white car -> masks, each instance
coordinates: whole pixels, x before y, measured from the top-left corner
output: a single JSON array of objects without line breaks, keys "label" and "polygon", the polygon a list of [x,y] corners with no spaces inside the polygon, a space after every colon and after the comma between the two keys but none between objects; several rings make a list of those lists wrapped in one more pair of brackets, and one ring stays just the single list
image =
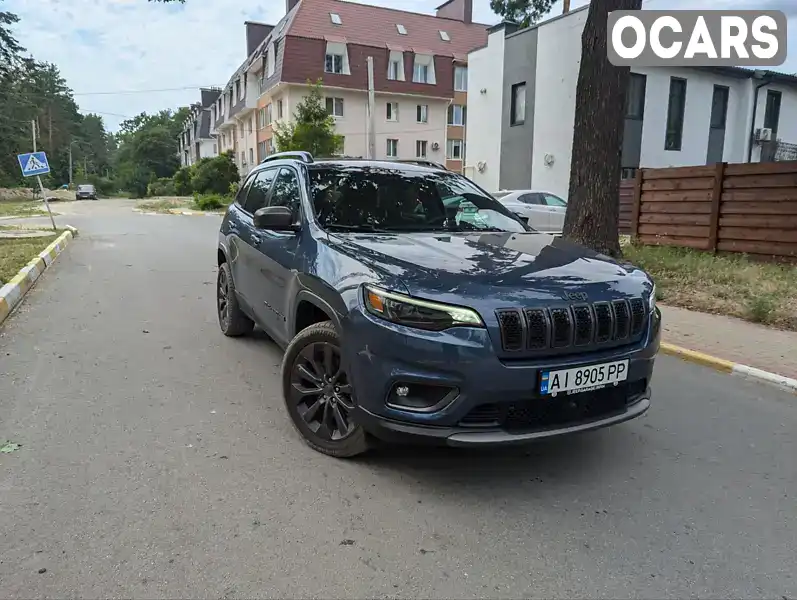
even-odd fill
[{"label": "white car", "polygon": [[527,222],[529,226],[538,231],[545,232],[562,232],[567,205],[567,201],[551,193],[533,190],[503,190],[492,194],[497,199],[507,208]]}]

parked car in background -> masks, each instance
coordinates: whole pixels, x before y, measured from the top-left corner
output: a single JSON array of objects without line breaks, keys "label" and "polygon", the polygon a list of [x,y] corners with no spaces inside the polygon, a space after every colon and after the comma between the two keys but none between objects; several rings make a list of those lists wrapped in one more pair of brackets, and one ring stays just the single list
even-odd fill
[{"label": "parked car in background", "polygon": [[538,231],[545,232],[562,232],[567,204],[565,199],[544,191],[524,190],[503,190],[492,194],[502,204],[526,222],[529,226]]},{"label": "parked car in background", "polygon": [[94,186],[90,184],[83,184],[77,186],[76,193],[76,199],[78,200],[87,199],[96,200],[97,198],[96,190]]}]

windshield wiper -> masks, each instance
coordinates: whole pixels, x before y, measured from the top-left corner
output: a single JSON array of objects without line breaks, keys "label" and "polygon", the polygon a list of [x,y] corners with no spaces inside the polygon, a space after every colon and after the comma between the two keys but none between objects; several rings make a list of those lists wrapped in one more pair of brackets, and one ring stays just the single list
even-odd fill
[{"label": "windshield wiper", "polygon": [[331,230],[349,231],[356,232],[381,233],[389,233],[389,230],[384,228],[377,228],[371,225],[355,225],[333,224],[326,225],[323,225],[324,229]]}]

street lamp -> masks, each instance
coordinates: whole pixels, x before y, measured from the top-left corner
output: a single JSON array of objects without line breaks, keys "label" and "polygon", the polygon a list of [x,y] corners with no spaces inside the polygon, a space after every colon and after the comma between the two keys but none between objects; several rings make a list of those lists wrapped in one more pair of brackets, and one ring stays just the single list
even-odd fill
[{"label": "street lamp", "polygon": [[752,159],[752,154],[755,132],[755,123],[757,111],[758,98],[760,89],[772,83],[773,76],[770,72],[761,70],[755,70],[753,73],[753,79],[761,82],[755,85],[754,92],[752,115],[750,127],[747,162],[750,163]]}]

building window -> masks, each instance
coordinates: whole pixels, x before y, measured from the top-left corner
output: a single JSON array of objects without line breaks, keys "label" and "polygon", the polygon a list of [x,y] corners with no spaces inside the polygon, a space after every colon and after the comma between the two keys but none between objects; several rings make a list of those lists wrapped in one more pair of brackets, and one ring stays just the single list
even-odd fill
[{"label": "building window", "polygon": [[327,113],[337,118],[342,118],[344,115],[344,102],[343,98],[338,98],[326,97],[326,107]]},{"label": "building window", "polygon": [[387,157],[398,157],[398,139],[387,139]]},{"label": "building window", "polygon": [[404,64],[404,54],[402,51],[394,50],[390,50],[388,58],[388,69],[387,78],[391,80],[405,81]]},{"label": "building window", "polygon": [[772,140],[777,139],[777,133],[778,129],[782,95],[780,91],[768,90],[766,98],[766,106],[764,116],[764,123],[762,127],[772,129]]},{"label": "building window", "polygon": [[447,158],[453,160],[462,160],[463,156],[463,141],[458,139],[449,139],[447,142]]},{"label": "building window", "polygon": [[261,161],[267,156],[266,151],[266,142],[264,141],[258,143],[258,156],[260,161]]},{"label": "building window", "polygon": [[441,40],[446,41],[446,42],[450,41],[450,37],[448,33],[446,31],[440,30],[439,33]]},{"label": "building window", "polygon": [[401,24],[396,24],[396,28],[398,33],[401,35],[407,35],[407,31],[405,27]]},{"label": "building window", "polygon": [[455,126],[462,126],[466,125],[466,120],[467,110],[465,106],[461,105],[450,105],[448,111],[448,124]]},{"label": "building window", "polygon": [[264,108],[260,108],[257,112],[257,129],[261,129],[265,127],[265,110]]},{"label": "building window", "polygon": [[342,23],[341,16],[340,18],[339,14],[333,13],[329,13],[331,22],[335,25],[341,25]]},{"label": "building window", "polygon": [[239,126],[240,131],[240,135],[241,139],[244,139],[245,135],[245,132],[243,124],[241,124],[240,128]]},{"label": "building window", "polygon": [[242,97],[242,92],[241,83],[240,79],[238,81],[237,79],[235,86],[236,92],[236,96],[239,101]]},{"label": "building window", "polygon": [[281,119],[280,120],[284,118],[283,107],[283,100],[281,99],[277,101],[277,119]]},{"label": "building window", "polygon": [[416,143],[416,158],[427,158],[427,145],[428,147],[427,141],[423,140],[417,140]]},{"label": "building window", "polygon": [[325,73],[342,74],[343,72],[343,55],[335,54],[327,54],[325,61]]},{"label": "building window", "polygon": [[254,165],[255,164],[254,157],[254,150],[253,148],[249,148],[249,159],[250,165]]},{"label": "building window", "polygon": [[394,102],[390,102],[386,104],[386,117],[387,121],[398,121],[398,112],[399,108],[398,103]]},{"label": "building window", "polygon": [[724,129],[726,126],[729,91],[729,87],[715,85],[713,91],[710,127],[717,129]]},{"label": "building window", "polygon": [[511,88],[511,106],[510,125],[521,125],[525,123],[526,107],[526,83],[522,82],[514,85]]},{"label": "building window", "polygon": [[335,152],[335,155],[342,156],[346,155],[345,154],[345,136],[339,136],[339,141],[338,146]]},{"label": "building window", "polygon": [[416,119],[418,123],[428,123],[428,105],[417,105],[416,112]]},{"label": "building window", "polygon": [[218,154],[218,148],[216,143],[214,143],[213,146],[213,154],[214,156]]},{"label": "building window", "polygon": [[467,67],[461,66],[456,66],[454,72],[454,90],[461,92],[467,92],[467,82],[468,72]]},{"label": "building window", "polygon": [[644,114],[645,97],[646,91],[646,76],[641,74],[631,73],[627,89],[626,106],[626,118],[638,120],[643,120]]},{"label": "building window", "polygon": [[680,151],[682,144],[687,80],[680,78],[671,77],[670,82],[668,106],[665,141],[665,150],[672,151]]},{"label": "building window", "polygon": [[415,54],[413,72],[413,82],[420,83],[424,83],[434,85],[436,82],[434,64],[434,57],[431,55]]},{"label": "building window", "polygon": [[276,61],[276,45],[272,42],[266,56],[266,76],[270,78],[275,73]]},{"label": "building window", "polygon": [[241,164],[242,166],[246,166],[246,155],[245,151],[241,151]]},{"label": "building window", "polygon": [[265,124],[267,125],[271,125],[273,121],[273,106],[270,102],[266,107]]}]

